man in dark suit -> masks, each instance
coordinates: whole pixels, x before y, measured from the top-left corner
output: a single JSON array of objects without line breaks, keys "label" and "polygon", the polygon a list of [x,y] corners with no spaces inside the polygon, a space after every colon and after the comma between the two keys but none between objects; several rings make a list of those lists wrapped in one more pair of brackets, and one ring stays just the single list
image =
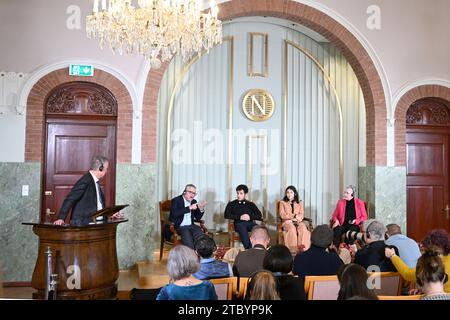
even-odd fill
[{"label": "man in dark suit", "polygon": [[[90,170],[77,181],[65,199],[60,209],[58,217],[54,224],[63,226],[66,216],[72,208],[71,225],[81,226],[89,224],[91,221],[91,214],[101,209],[105,208],[105,199],[99,180],[105,176],[108,170],[109,163],[107,158],[102,156],[94,156],[91,162]],[[120,218],[124,216],[119,212],[118,212],[111,217],[116,218]]]},{"label": "man in dark suit", "polygon": [[171,209],[169,219],[174,223],[176,231],[181,237],[182,243],[190,248],[194,248],[194,240],[203,234],[202,228],[194,224],[194,221],[199,221],[204,213],[204,209],[207,203],[206,201],[199,203],[193,198],[197,195],[196,186],[192,184],[187,184],[182,195],[176,197],[171,200]]}]

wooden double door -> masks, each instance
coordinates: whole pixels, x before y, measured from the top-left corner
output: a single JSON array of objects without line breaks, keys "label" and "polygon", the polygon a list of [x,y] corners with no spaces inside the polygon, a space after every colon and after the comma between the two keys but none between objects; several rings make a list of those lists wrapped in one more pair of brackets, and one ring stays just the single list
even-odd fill
[{"label": "wooden double door", "polygon": [[434,98],[427,98],[416,102],[408,109],[406,138],[407,152],[407,235],[420,242],[430,230],[442,228],[450,232],[449,161],[450,125],[449,102]]},{"label": "wooden double door", "polygon": [[45,161],[43,172],[43,186],[41,222],[48,221],[54,221],[57,217],[63,201],[77,180],[89,170],[91,160],[94,155],[106,156],[109,160],[109,166],[107,174],[101,181],[104,190],[106,206],[114,205],[115,201],[115,169],[116,147],[116,116],[117,104],[115,99],[107,89],[92,83],[78,82],[73,82],[58,87],[50,94],[46,104],[46,128]]}]

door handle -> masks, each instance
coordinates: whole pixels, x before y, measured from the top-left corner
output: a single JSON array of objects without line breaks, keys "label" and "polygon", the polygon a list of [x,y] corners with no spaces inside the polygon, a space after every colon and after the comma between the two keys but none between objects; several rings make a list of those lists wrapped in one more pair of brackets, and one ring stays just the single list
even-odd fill
[{"label": "door handle", "polygon": [[56,212],[51,212],[51,209],[50,208],[46,208],[46,214],[49,215],[54,215],[55,213]]},{"label": "door handle", "polygon": [[446,207],[441,211],[444,212],[446,215],[448,219],[450,212],[450,207],[447,203]]},{"label": "door handle", "polygon": [[52,195],[52,191],[45,191],[45,196],[51,196]]}]

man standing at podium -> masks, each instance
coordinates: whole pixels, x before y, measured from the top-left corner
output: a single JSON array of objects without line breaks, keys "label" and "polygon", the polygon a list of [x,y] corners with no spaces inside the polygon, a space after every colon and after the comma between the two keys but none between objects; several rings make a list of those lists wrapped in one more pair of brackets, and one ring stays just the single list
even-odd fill
[{"label": "man standing at podium", "polygon": [[[77,181],[65,199],[59,212],[58,219],[53,223],[57,225],[63,225],[66,217],[70,209],[72,209],[71,224],[77,226],[86,225],[91,222],[91,214],[99,210],[105,208],[105,199],[99,180],[105,176],[108,170],[109,162],[107,158],[102,156],[93,156],[91,163],[90,170]],[[124,216],[119,212],[118,212],[111,217],[116,218],[120,218]]]}]

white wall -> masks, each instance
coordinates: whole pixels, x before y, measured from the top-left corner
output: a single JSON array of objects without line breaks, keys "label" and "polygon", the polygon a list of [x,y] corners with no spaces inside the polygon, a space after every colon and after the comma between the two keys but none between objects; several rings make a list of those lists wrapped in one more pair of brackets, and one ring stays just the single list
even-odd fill
[{"label": "white wall", "polygon": [[0,70],[0,150],[3,150],[0,154],[0,162],[24,162],[25,147],[25,143],[18,143],[18,141],[23,142],[25,141],[25,124],[26,126],[25,110],[17,107],[18,94],[23,83],[27,80],[29,76],[28,74],[12,72],[5,72]]},{"label": "white wall", "polygon": [[[450,40],[448,42],[450,1],[442,0],[296,0],[318,8],[344,25],[363,42],[376,62],[385,82],[388,108],[388,117],[394,113],[390,102],[406,85],[425,79],[443,79],[450,82],[450,64],[447,56],[450,51]],[[90,13],[93,1],[53,0],[1,0],[0,5],[0,71],[31,73],[40,67],[65,60],[76,59],[97,61],[112,67],[128,79],[136,89],[138,97],[142,97],[142,90],[146,77],[146,66],[142,58],[136,55],[130,56],[114,56],[109,49],[100,50],[97,40],[87,39],[85,33],[85,16]],[[3,126],[0,130],[1,137],[10,136],[15,137],[14,143],[20,145],[24,149],[24,136],[19,135],[13,130],[25,130],[24,123],[19,117],[6,120],[13,131]],[[372,5],[378,6],[381,11],[381,30],[370,30],[367,26],[368,13],[367,8]],[[66,26],[73,12],[66,12],[70,5],[78,6],[80,10],[80,29],[71,30]],[[133,127],[134,133],[133,156],[134,162],[139,161],[140,140],[138,131]],[[393,143],[389,143],[389,158],[393,159]],[[393,131],[388,131],[388,138],[393,142]],[[15,157],[13,161],[22,161],[23,157]],[[134,121],[134,126],[141,126],[140,121]],[[3,157],[0,161],[7,161]]]},{"label": "white wall", "polygon": [[[326,6],[338,14],[357,29],[360,34],[365,37],[375,53],[379,58],[384,69],[393,95],[400,91],[402,87],[412,82],[423,79],[450,79],[450,65],[448,55],[450,51],[450,44],[448,32],[450,31],[450,20],[448,16],[450,9],[450,1],[446,0],[323,0],[317,0],[316,2]],[[370,15],[366,12],[368,7],[374,5],[379,6],[381,15],[381,30],[370,30],[367,26],[367,21]]]}]

